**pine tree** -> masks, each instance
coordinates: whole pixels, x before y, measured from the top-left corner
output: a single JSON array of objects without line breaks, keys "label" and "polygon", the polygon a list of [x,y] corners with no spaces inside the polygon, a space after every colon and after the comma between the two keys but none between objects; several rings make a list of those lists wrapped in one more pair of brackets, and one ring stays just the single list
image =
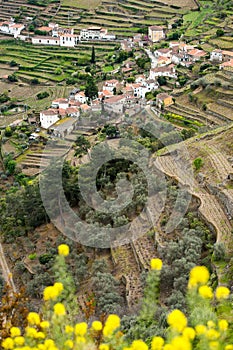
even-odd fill
[{"label": "pine tree", "polygon": [[95,64],[96,62],[95,53],[95,49],[93,45],[92,47],[92,51],[91,60],[91,64]]}]

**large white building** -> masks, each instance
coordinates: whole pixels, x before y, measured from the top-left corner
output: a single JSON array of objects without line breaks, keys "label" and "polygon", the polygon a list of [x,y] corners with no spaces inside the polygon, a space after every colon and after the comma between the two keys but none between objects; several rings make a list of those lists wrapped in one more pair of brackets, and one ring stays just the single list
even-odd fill
[{"label": "large white building", "polygon": [[40,119],[41,127],[45,129],[47,129],[52,125],[57,122],[60,118],[59,117],[59,111],[58,109],[54,109],[50,108],[51,109],[45,110],[40,112]]},{"label": "large white building", "polygon": [[0,23],[0,32],[4,33],[5,34],[13,35],[16,39],[17,37],[25,27],[23,24],[14,23],[14,21],[5,21]]},{"label": "large white building", "polygon": [[115,40],[116,38],[116,36],[112,34],[108,34],[108,30],[101,27],[95,26],[93,26],[85,29],[81,29],[80,33],[79,38],[80,41],[97,40]]}]

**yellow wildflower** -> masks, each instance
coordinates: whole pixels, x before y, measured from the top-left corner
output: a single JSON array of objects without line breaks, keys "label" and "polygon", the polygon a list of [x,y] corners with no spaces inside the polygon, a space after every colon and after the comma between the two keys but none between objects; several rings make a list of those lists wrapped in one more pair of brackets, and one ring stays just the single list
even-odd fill
[{"label": "yellow wildflower", "polygon": [[23,336],[19,336],[15,337],[14,341],[16,345],[22,346],[24,344],[25,340]]},{"label": "yellow wildflower", "polygon": [[38,313],[34,312],[30,312],[27,317],[28,323],[32,325],[39,325],[40,323],[40,317]]},{"label": "yellow wildflower", "polygon": [[42,332],[37,332],[36,337],[38,339],[44,339],[45,338],[45,334]]},{"label": "yellow wildflower", "polygon": [[199,294],[200,295],[204,298],[207,298],[212,299],[213,297],[213,293],[212,288],[206,285],[202,285],[204,286],[200,286],[198,290]]},{"label": "yellow wildflower", "polygon": [[227,287],[222,286],[218,286],[220,287],[217,287],[215,294],[217,299],[219,300],[222,299],[227,299],[229,297],[230,291]]},{"label": "yellow wildflower", "polygon": [[178,350],[191,350],[191,345],[188,339],[182,336],[177,336],[172,339],[171,344],[174,347],[171,349]]},{"label": "yellow wildflower", "polygon": [[31,327],[26,327],[25,331],[26,329],[26,335],[29,337],[35,338],[37,334],[37,332],[35,328]]},{"label": "yellow wildflower", "polygon": [[168,324],[175,330],[181,333],[186,326],[187,324],[187,320],[186,316],[180,311],[181,310],[175,309],[168,315],[167,320]]},{"label": "yellow wildflower", "polygon": [[198,284],[202,284],[203,285],[207,283],[209,279],[209,273],[208,269],[204,266],[195,266],[190,272],[190,276],[188,286],[188,288],[191,288],[197,286]]},{"label": "yellow wildflower", "polygon": [[49,328],[50,327],[50,323],[47,321],[43,321],[40,323],[40,327],[43,329]]},{"label": "yellow wildflower", "polygon": [[161,350],[164,344],[164,339],[162,337],[158,336],[154,337],[153,337],[151,345],[151,350]]},{"label": "yellow wildflower", "polygon": [[72,326],[68,325],[66,325],[65,328],[65,332],[67,333],[71,333],[75,330],[74,329]]},{"label": "yellow wildflower", "polygon": [[116,329],[120,327],[120,320],[119,316],[118,316],[114,314],[110,314],[107,319],[103,330],[103,334],[104,336],[108,336],[112,335],[112,334]]},{"label": "yellow wildflower", "polygon": [[75,335],[81,336],[82,337],[86,334],[87,330],[87,323],[83,322],[76,324],[74,329],[75,333]]},{"label": "yellow wildflower", "polygon": [[196,333],[194,329],[190,327],[186,327],[183,331],[183,336],[190,340],[192,340],[196,337],[195,336]]},{"label": "yellow wildflower", "polygon": [[200,335],[205,334],[207,330],[206,326],[201,324],[200,324],[196,326],[195,329],[197,334]]},{"label": "yellow wildflower", "polygon": [[13,339],[12,339],[8,337],[9,338],[7,338],[4,340],[3,341],[1,345],[2,345],[3,349],[13,349],[14,347],[14,343]]},{"label": "yellow wildflower", "polygon": [[170,344],[165,344],[163,350],[174,350],[174,347]]},{"label": "yellow wildflower", "polygon": [[54,300],[58,297],[59,293],[58,289],[53,286],[49,286],[44,289],[44,300],[46,301],[50,300]]},{"label": "yellow wildflower", "polygon": [[58,246],[58,253],[59,255],[68,256],[69,254],[69,246],[65,244],[62,244]]},{"label": "yellow wildflower", "polygon": [[99,321],[93,321],[92,324],[92,329],[95,331],[101,331],[103,326],[102,327],[102,323]]},{"label": "yellow wildflower", "polygon": [[19,328],[17,327],[12,327],[10,330],[11,337],[14,337],[22,335],[21,334],[21,332]]},{"label": "yellow wildflower", "polygon": [[219,338],[220,337],[220,333],[214,329],[212,328],[210,329],[208,329],[206,333],[207,338],[211,340],[215,340]]},{"label": "yellow wildflower", "polygon": [[132,342],[131,349],[134,350],[148,350],[148,347],[146,343],[142,340],[136,340]]},{"label": "yellow wildflower", "polygon": [[76,342],[79,343],[86,343],[86,340],[84,336],[77,336],[76,338]]},{"label": "yellow wildflower", "polygon": [[61,303],[56,303],[54,306],[54,313],[58,316],[63,316],[67,313],[66,312],[65,306]]},{"label": "yellow wildflower", "polygon": [[74,344],[72,340],[68,340],[63,344],[66,346],[71,349],[73,348]]},{"label": "yellow wildflower", "polygon": [[109,350],[109,345],[107,344],[100,344],[99,349],[100,350]]},{"label": "yellow wildflower", "polygon": [[215,328],[216,326],[216,324],[211,320],[210,319],[207,323],[208,328]]},{"label": "yellow wildflower", "polygon": [[224,350],[233,350],[233,344],[229,344],[225,346]]},{"label": "yellow wildflower", "polygon": [[51,347],[55,347],[55,344],[53,340],[51,339],[46,339],[44,343],[45,347],[50,348]]},{"label": "yellow wildflower", "polygon": [[153,258],[155,259],[151,259],[151,269],[154,270],[160,271],[162,268],[162,264],[163,264],[161,259],[157,258]]},{"label": "yellow wildflower", "polygon": [[57,290],[59,294],[63,291],[64,288],[62,283],[60,282],[56,282],[53,287]]},{"label": "yellow wildflower", "polygon": [[226,331],[228,328],[228,322],[224,319],[220,319],[218,322],[218,326],[221,331]]}]

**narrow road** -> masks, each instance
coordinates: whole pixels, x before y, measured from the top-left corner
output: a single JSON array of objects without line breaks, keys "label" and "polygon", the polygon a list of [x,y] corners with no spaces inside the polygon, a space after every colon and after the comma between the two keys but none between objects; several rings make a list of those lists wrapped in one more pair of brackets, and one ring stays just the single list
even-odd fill
[{"label": "narrow road", "polygon": [[155,68],[156,67],[157,67],[158,62],[156,58],[152,52],[148,49],[145,49],[146,54],[147,54],[151,61],[151,69]]}]

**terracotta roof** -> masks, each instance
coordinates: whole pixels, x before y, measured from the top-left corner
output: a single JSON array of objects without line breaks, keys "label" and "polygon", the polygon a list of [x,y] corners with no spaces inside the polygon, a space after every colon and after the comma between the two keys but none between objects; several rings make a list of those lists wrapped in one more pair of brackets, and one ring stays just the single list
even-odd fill
[{"label": "terracotta roof", "polygon": [[225,67],[233,67],[233,59],[230,60],[221,64],[220,66]]},{"label": "terracotta roof", "polygon": [[231,51],[224,50],[223,49],[222,54],[225,55],[233,57],[233,51]]},{"label": "terracotta roof", "polygon": [[47,109],[49,110],[45,110],[41,112],[43,114],[48,116],[51,115],[58,115],[58,110],[56,109]]},{"label": "terracotta roof", "polygon": [[22,24],[14,24],[10,26],[12,27],[10,28],[21,28],[25,26]]},{"label": "terracotta roof", "polygon": [[80,107],[82,110],[87,110],[91,108],[89,105],[85,104],[81,104]]},{"label": "terracotta roof", "polygon": [[52,101],[54,102],[67,103],[68,103],[68,99],[63,98],[59,98]]},{"label": "terracotta roof", "polygon": [[44,26],[37,28],[38,30],[43,31],[49,32],[52,31],[52,28],[47,26]]},{"label": "terracotta roof", "polygon": [[163,27],[159,26],[150,26],[149,28],[152,30],[162,31],[165,29]]},{"label": "terracotta roof", "polygon": [[197,49],[193,49],[189,51],[188,54],[188,55],[202,57],[200,56],[205,56],[206,54],[206,52],[202,50]]},{"label": "terracotta roof", "polygon": [[156,97],[157,99],[164,100],[167,98],[168,98],[172,97],[166,93],[159,93]]},{"label": "terracotta roof", "polygon": [[106,100],[105,99],[105,103],[109,103],[111,104],[118,103],[116,102],[123,100],[121,99],[125,99],[125,95],[117,95],[115,96],[114,96]]}]

